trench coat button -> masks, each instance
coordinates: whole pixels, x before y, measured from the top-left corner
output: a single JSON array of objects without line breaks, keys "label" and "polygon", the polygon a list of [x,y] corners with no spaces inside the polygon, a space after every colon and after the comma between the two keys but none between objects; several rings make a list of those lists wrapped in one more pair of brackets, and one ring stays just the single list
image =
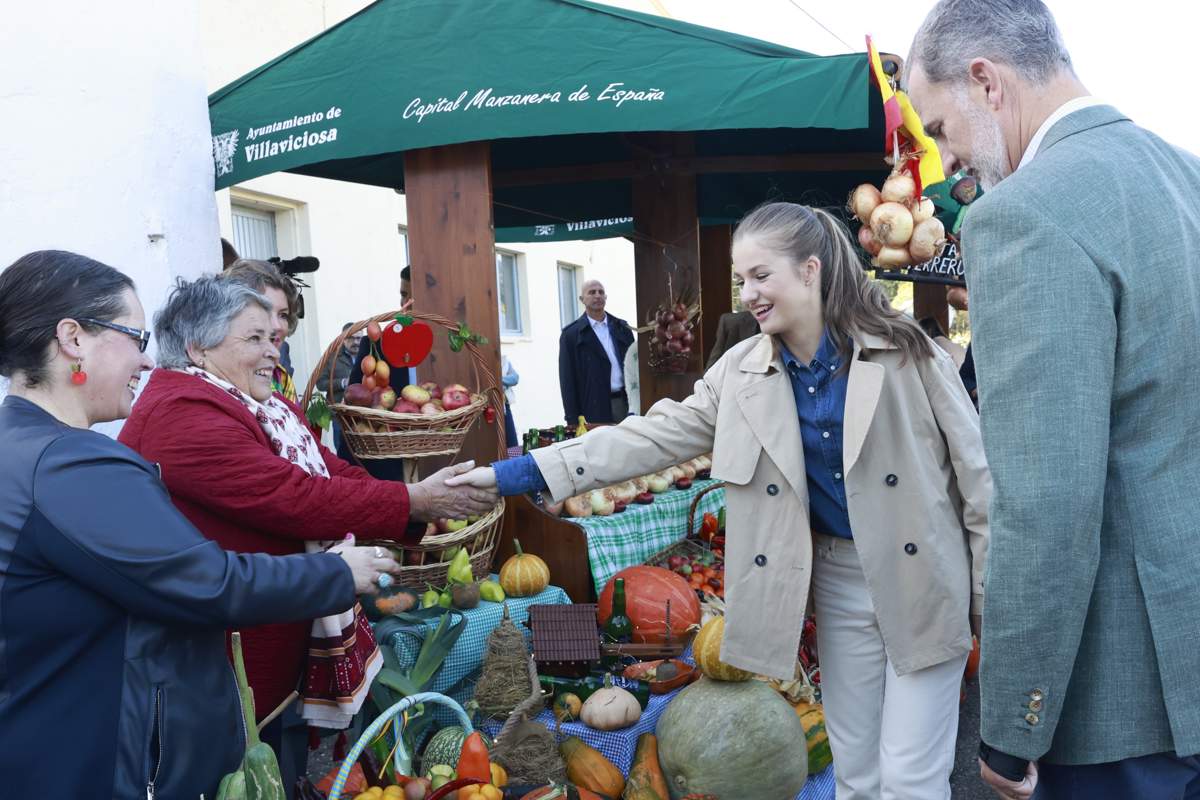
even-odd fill
[{"label": "trench coat button", "polygon": [[778,494],[778,487],[774,484],[769,484],[766,488],[766,490],[769,495],[774,496]]},{"label": "trench coat button", "polygon": [[758,554],[754,560],[756,565],[760,567],[764,567],[767,562],[766,556],[762,554]]},{"label": "trench coat button", "polygon": [[914,555],[918,552],[918,548],[914,543],[910,542],[904,545],[904,550],[909,556]]},{"label": "trench coat button", "polygon": [[1041,701],[1044,699],[1044,695],[1043,691],[1039,689],[1035,689],[1029,695],[1032,700],[1037,701]]},{"label": "trench coat button", "polygon": [[1024,718],[1026,722],[1030,725],[1036,725],[1040,722],[1038,715],[1034,713],[1030,712]]},{"label": "trench coat button", "polygon": [[890,487],[896,486],[898,482],[898,477],[894,474],[888,474],[885,478],[885,484]]},{"label": "trench coat button", "polygon": [[577,475],[583,475],[585,471],[583,467],[577,467],[576,472]]},{"label": "trench coat button", "polygon": [[1029,710],[1033,712],[1037,712],[1041,710],[1043,706],[1042,701],[1038,700],[1032,700],[1028,705]]}]

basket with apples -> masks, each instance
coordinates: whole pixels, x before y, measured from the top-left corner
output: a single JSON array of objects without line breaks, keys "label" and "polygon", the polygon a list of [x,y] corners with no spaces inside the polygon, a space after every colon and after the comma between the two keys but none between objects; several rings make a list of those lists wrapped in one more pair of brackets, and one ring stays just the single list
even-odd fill
[{"label": "basket with apples", "polygon": [[849,196],[848,209],[862,224],[858,236],[859,245],[872,257],[872,266],[879,268],[901,268],[927,262],[940,254],[946,242],[946,233],[942,222],[937,218],[933,201],[917,193],[915,180],[904,168],[893,171],[880,189],[869,183],[858,185]]},{"label": "basket with apples", "polygon": [[[482,415],[495,428],[498,440],[503,444],[503,425],[494,425],[503,415],[496,375],[477,346],[488,342],[462,325],[436,315],[405,312],[391,312],[351,325],[331,343],[314,371],[303,401],[311,419],[321,417],[323,404],[339,420],[347,446],[360,459],[415,458],[458,454],[467,433]],[[476,390],[472,391],[459,382],[442,386],[432,381],[396,386],[393,377],[407,374],[407,368],[421,363],[432,349],[434,327],[446,330],[453,350],[468,352]],[[362,381],[346,386],[342,403],[332,402],[334,362],[346,339],[364,330],[371,343],[370,353],[361,360]],[[313,398],[316,379],[326,371],[330,377],[326,396]]]}]

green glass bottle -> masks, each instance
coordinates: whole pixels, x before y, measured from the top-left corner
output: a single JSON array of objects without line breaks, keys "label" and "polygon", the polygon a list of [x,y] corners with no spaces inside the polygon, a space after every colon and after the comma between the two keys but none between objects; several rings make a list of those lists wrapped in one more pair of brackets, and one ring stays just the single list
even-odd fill
[{"label": "green glass bottle", "polygon": [[559,425],[555,427],[554,438],[554,442],[563,442],[566,438],[566,430],[564,425]]},{"label": "green glass bottle", "polygon": [[632,641],[633,625],[626,612],[626,602],[625,583],[623,578],[615,578],[611,614],[604,626],[604,637],[607,642],[626,643]]}]

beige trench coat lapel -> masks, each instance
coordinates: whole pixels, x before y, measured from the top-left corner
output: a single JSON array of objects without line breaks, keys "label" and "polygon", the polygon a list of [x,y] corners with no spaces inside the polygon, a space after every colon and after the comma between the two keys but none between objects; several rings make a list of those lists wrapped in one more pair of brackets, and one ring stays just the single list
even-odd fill
[{"label": "beige trench coat lapel", "polygon": [[879,400],[886,371],[884,365],[862,360],[860,356],[864,343],[869,347],[890,349],[894,346],[879,337],[860,335],[855,340],[848,379],[843,424],[843,473],[848,474],[859,458]]},{"label": "beige trench coat lapel", "polygon": [[786,478],[797,496],[806,504],[808,499],[806,472],[798,419],[795,409],[795,400],[790,379],[783,367],[771,337],[767,336],[741,361],[739,367],[743,372],[761,373],[761,378],[754,380],[738,390],[736,395],[738,404],[756,439]]}]

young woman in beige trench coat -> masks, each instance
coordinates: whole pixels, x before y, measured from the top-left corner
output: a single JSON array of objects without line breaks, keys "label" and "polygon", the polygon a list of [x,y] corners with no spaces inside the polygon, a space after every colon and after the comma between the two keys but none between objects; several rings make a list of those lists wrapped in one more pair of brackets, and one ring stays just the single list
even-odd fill
[{"label": "young woman in beige trench coat", "polygon": [[977,415],[951,361],[910,319],[891,309],[880,288],[867,278],[844,227],[820,209],[777,202],[752,211],[739,225],[733,239],[734,269],[742,284],[741,301],[754,313],[763,333],[733,347],[696,383],[694,393],[683,401],[660,400],[643,416],[450,480],[498,487],[505,495],[545,487],[556,500],[656,471],[712,450],[712,476],[727,483],[726,624],[721,659],[735,666],[781,679],[792,677],[811,582],[815,605],[826,717],[840,800],[948,798],[957,726],[959,682],[980,612],[991,482],[981,444]]}]

